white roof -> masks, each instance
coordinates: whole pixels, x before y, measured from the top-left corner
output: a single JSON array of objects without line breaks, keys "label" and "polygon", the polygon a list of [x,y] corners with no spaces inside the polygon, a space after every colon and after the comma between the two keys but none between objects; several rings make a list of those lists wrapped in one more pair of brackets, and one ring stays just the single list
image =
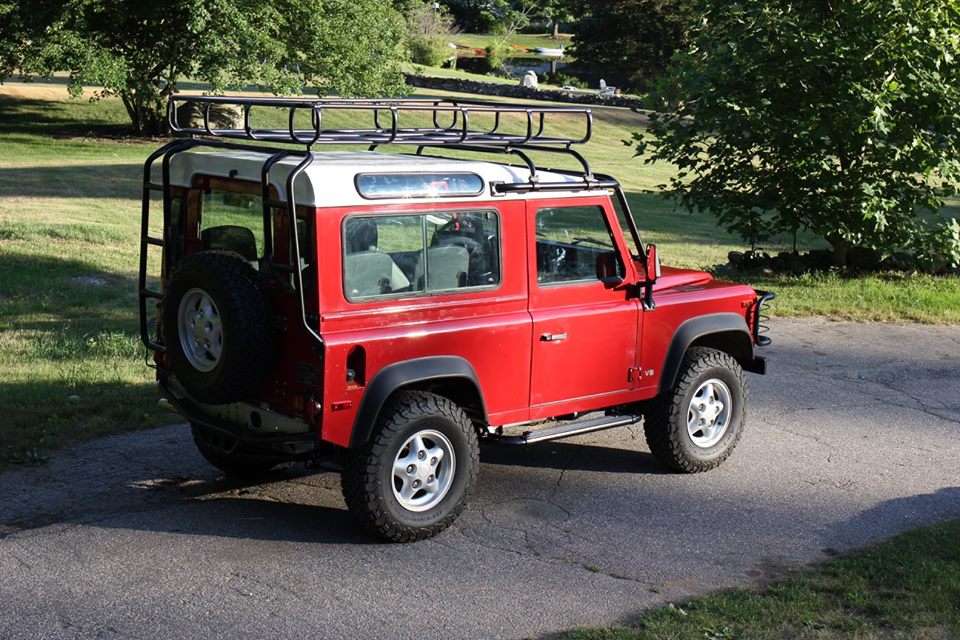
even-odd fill
[{"label": "white roof", "polygon": [[[355,185],[355,176],[362,173],[471,172],[480,176],[486,186],[480,195],[457,196],[455,200],[490,199],[490,182],[521,183],[529,180],[529,170],[525,167],[514,167],[492,162],[366,151],[331,151],[316,153],[314,161],[297,180],[295,190],[296,204],[319,207],[441,201],[449,201],[451,197],[426,197],[366,200],[360,196]],[[200,174],[260,182],[262,164],[271,154],[248,151],[191,150],[175,154],[170,160],[170,184],[178,186],[191,187],[194,176]],[[301,158],[291,157],[275,164],[270,171],[270,180],[282,199],[286,199],[286,179]],[[578,178],[548,171],[537,171],[541,182],[568,182],[573,186],[583,182]],[[584,195],[582,190],[552,192],[551,197]],[[160,162],[153,165],[153,180],[159,182]],[[522,199],[530,194],[508,194],[497,198]]]}]

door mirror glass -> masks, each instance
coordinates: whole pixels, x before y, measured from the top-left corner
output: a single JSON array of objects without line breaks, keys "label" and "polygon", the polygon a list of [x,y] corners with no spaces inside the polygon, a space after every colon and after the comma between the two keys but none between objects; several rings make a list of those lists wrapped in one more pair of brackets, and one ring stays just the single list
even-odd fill
[{"label": "door mirror glass", "polygon": [[647,251],[645,269],[648,282],[649,281],[655,281],[661,276],[661,268],[660,261],[656,245],[650,243],[647,247]]}]

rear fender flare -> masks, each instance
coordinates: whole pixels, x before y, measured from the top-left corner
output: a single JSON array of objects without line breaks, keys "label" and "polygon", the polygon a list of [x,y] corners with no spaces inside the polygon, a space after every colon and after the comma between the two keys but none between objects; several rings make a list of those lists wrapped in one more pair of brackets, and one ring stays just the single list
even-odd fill
[{"label": "rear fender flare", "polygon": [[470,363],[462,357],[454,356],[429,356],[390,364],[377,372],[371,380],[364,394],[355,418],[349,444],[350,448],[361,446],[370,439],[378,417],[384,405],[393,393],[403,388],[414,388],[423,389],[435,382],[458,382],[472,385],[479,400],[483,421],[487,421],[487,412],[476,373]]}]

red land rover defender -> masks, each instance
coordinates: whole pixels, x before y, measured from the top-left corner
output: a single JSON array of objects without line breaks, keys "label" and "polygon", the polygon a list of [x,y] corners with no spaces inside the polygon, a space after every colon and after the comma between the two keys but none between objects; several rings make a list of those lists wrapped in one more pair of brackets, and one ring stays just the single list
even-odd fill
[{"label": "red land rover defender", "polygon": [[[434,535],[456,519],[477,479],[480,440],[524,445],[643,421],[649,449],[664,464],[682,473],[709,470],[729,456],[743,432],[747,394],[744,370],[763,374],[761,307],[773,295],[715,279],[705,272],[661,267],[655,246],[643,244],[618,181],[593,172],[573,146],[590,139],[591,109],[425,99],[373,100],[239,98],[176,96],[169,103],[170,127],[179,135],[145,162],[139,283],[141,339],[152,350],[163,403],[189,420],[199,452],[228,475],[262,474],[282,464],[339,453],[345,502],[364,525],[389,540],[410,541]],[[533,156],[575,158],[580,171],[542,170]],[[550,134],[561,118],[583,127],[579,139]],[[361,150],[315,151],[336,144]],[[162,226],[151,208],[162,201]],[[233,120],[214,125],[225,109]],[[191,123],[179,122],[192,109]]]}]

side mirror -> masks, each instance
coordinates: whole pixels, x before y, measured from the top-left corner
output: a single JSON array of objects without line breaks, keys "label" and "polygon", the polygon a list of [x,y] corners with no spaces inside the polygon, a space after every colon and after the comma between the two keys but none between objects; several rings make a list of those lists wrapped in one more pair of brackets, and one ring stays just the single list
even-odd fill
[{"label": "side mirror", "polygon": [[661,275],[661,265],[656,245],[650,243],[647,247],[647,251],[645,267],[647,281],[656,281]]},{"label": "side mirror", "polygon": [[598,279],[609,284],[619,284],[623,279],[617,255],[614,251],[597,253],[596,266],[596,274]]}]

